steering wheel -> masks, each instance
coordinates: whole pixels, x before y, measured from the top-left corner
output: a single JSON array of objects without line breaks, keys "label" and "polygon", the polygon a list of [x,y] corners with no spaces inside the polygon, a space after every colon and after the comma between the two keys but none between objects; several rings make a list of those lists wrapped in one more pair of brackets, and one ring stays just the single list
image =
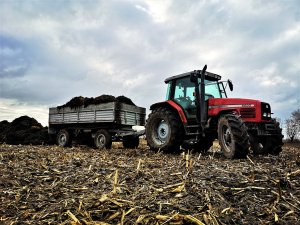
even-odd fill
[{"label": "steering wheel", "polygon": [[177,98],[176,99],[181,106],[185,108],[188,108],[193,102],[190,98],[189,96],[185,97],[181,97]]}]

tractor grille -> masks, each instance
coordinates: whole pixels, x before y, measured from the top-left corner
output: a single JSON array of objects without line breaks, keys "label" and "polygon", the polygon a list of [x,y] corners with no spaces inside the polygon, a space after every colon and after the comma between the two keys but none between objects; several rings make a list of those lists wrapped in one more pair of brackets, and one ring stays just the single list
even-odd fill
[{"label": "tractor grille", "polygon": [[240,114],[242,118],[255,118],[256,116],[256,109],[254,108],[241,108],[240,110]]}]

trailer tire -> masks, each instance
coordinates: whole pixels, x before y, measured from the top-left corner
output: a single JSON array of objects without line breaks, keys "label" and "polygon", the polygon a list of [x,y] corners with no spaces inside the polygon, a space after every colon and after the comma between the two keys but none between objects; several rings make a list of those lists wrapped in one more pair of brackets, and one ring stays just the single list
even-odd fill
[{"label": "trailer tire", "polygon": [[139,144],[139,137],[137,136],[124,136],[123,139],[123,146],[124,148],[133,149],[138,148]]},{"label": "trailer tire", "polygon": [[103,148],[110,149],[112,145],[112,139],[111,135],[107,130],[101,129],[96,132],[94,138],[94,146],[99,149],[105,149]]},{"label": "trailer tire", "polygon": [[180,148],[181,143],[182,145],[184,133],[182,123],[178,116],[174,111],[167,108],[160,107],[153,110],[149,117],[147,121],[146,128],[146,136],[147,142],[150,148],[154,150],[161,150],[165,152],[179,152]]},{"label": "trailer tire", "polygon": [[71,146],[72,142],[72,137],[69,131],[65,129],[63,129],[59,131],[56,137],[56,141],[57,145],[63,147],[67,147]]},{"label": "trailer tire", "polygon": [[221,148],[223,153],[225,157],[230,159],[235,158],[244,158],[248,154],[249,146],[249,136],[247,132],[247,128],[241,118],[234,114],[228,114],[221,117],[220,117],[218,125],[218,137]]}]

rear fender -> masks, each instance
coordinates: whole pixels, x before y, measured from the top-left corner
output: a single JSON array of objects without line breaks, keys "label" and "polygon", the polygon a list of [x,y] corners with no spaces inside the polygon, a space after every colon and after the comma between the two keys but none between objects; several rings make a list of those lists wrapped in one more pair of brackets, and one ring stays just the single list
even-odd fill
[{"label": "rear fender", "polygon": [[183,124],[187,124],[187,120],[183,110],[180,106],[173,101],[172,100],[168,100],[168,101],[156,103],[150,106],[150,110],[153,110],[157,108],[163,107],[168,108],[173,110],[177,113],[181,120]]}]

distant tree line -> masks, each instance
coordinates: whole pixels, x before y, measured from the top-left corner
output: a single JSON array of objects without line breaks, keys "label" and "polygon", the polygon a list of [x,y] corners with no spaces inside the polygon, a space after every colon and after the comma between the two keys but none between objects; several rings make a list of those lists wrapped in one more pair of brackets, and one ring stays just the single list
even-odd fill
[{"label": "distant tree line", "polygon": [[291,143],[300,137],[300,108],[291,113],[290,117],[285,121],[286,125],[286,134]]}]

